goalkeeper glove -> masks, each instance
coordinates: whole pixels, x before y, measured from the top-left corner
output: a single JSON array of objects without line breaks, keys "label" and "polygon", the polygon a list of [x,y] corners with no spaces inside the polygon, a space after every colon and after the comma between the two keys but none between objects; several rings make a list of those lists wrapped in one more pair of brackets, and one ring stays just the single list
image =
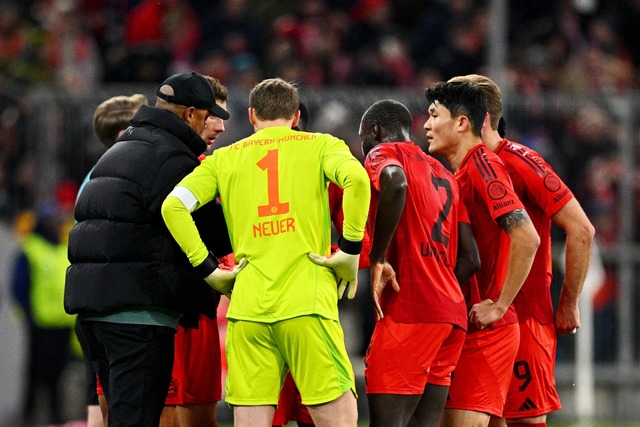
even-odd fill
[{"label": "goalkeeper glove", "polygon": [[215,269],[204,278],[205,282],[214,289],[224,295],[230,298],[236,277],[239,273],[248,263],[244,257],[239,262],[237,265],[230,269],[220,267],[214,257],[210,256],[203,263],[195,268],[206,268],[205,265],[210,267],[215,265]]},{"label": "goalkeeper glove", "polygon": [[319,255],[314,253],[309,253],[308,258],[315,264],[331,268],[336,275],[338,299],[342,299],[346,292],[348,300],[355,297],[357,289],[357,277],[360,252],[362,246],[361,242],[351,242],[341,237],[339,244],[340,249],[328,257]]}]

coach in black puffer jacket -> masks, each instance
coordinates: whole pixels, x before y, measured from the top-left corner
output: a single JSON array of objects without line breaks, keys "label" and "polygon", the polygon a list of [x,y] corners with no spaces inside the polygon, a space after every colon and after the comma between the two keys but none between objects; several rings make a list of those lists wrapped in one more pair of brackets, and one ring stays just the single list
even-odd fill
[{"label": "coach in black puffer jacket", "polygon": [[[77,224],[70,233],[69,257],[72,264],[67,275],[65,306],[68,313],[106,313],[117,310],[146,307],[165,309],[181,313],[192,310],[211,289],[194,271],[187,259],[167,230],[159,214],[162,201],[182,178],[199,164],[198,156],[206,149],[206,143],[190,127],[171,112],[151,107],[143,106],[132,119],[134,126],[127,129],[117,144],[102,157],[93,170],[91,179],[83,190],[76,208]],[[218,257],[232,252],[227,235],[221,233],[218,240],[210,241],[210,248]],[[209,222],[198,221],[201,230],[220,225],[210,217]],[[211,215],[218,215],[217,207],[212,204],[209,210]],[[138,167],[130,168],[134,160]],[[199,218],[205,219],[206,215],[199,214]]]},{"label": "coach in black puffer jacket", "polygon": [[[203,76],[193,73],[173,75],[158,88],[156,107],[142,106],[132,119],[132,124],[96,164],[77,202],[75,212],[77,223],[71,231],[69,241],[69,261],[65,290],[65,311],[78,315],[80,331],[87,342],[89,354],[100,379],[110,408],[109,419],[116,425],[157,426],[170,380],[173,360],[173,335],[182,313],[198,311],[211,303],[211,288],[198,276],[166,228],[160,213],[161,204],[178,182],[199,164],[198,156],[206,149],[206,144],[199,135],[209,113],[227,120],[229,113],[216,104],[212,87]],[[216,230],[203,231],[203,235],[213,236],[212,245],[218,243],[218,256],[231,252],[225,227],[217,237]],[[215,218],[209,217],[202,221],[203,229],[216,224]],[[211,203],[212,215],[218,207]]]}]

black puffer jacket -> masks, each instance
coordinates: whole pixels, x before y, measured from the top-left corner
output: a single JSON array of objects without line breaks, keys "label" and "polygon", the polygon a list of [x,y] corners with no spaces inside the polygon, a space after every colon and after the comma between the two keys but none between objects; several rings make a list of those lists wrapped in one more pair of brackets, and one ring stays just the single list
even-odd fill
[{"label": "black puffer jacket", "polygon": [[[206,143],[184,122],[171,112],[143,105],[132,119],[133,126],[126,130],[115,145],[100,158],[77,202],[75,213],[77,223],[70,232],[69,257],[71,264],[67,271],[64,308],[70,314],[81,313],[100,314],[117,310],[149,307],[167,309],[182,313],[203,312],[211,317],[215,316],[214,294],[212,290],[195,272],[165,226],[160,211],[162,203],[177,183],[199,164],[198,156],[206,149]],[[228,234],[219,207],[213,202],[199,210],[196,222],[208,247],[217,257],[231,252]]]}]

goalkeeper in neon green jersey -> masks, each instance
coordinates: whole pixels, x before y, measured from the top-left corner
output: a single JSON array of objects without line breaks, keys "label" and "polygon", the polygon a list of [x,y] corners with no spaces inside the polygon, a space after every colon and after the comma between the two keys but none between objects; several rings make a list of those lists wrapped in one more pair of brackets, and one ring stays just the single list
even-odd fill
[{"label": "goalkeeper in neon green jersey", "polygon": [[[353,372],[346,350],[342,328],[339,322],[337,300],[344,295],[355,297],[358,261],[370,200],[370,185],[367,173],[343,141],[328,134],[299,132],[290,128],[299,120],[299,96],[296,87],[280,78],[262,80],[250,93],[249,119],[255,130],[254,134],[229,146],[218,149],[180,182],[163,203],[162,213],[168,228],[191,262],[212,286],[231,297],[228,313],[227,347],[228,373],[225,399],[234,409],[235,426],[270,426],[286,371],[290,371],[317,426],[357,426],[357,410]],[[220,196],[236,259],[243,266],[235,281],[216,275],[225,273],[203,243],[189,213]],[[330,181],[343,188],[344,229],[340,241],[340,250],[330,257],[331,227],[327,188]]]}]

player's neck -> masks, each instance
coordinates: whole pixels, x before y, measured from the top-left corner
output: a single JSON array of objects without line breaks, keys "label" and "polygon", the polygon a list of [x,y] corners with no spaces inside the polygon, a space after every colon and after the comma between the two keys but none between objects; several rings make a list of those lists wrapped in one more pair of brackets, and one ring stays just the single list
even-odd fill
[{"label": "player's neck", "polygon": [[257,119],[254,125],[254,129],[256,132],[263,129],[271,127],[286,127],[291,128],[294,119],[277,119],[273,120],[268,120],[263,121]]},{"label": "player's neck", "polygon": [[498,148],[502,141],[502,138],[497,131],[491,130],[492,131],[482,133],[482,138],[483,142],[490,150],[495,152]]},{"label": "player's neck", "polygon": [[449,153],[446,157],[448,162],[454,171],[454,172],[458,172],[463,161],[471,149],[477,145],[482,144],[482,139],[479,137],[472,137],[468,138],[465,138],[457,147],[456,151]]}]

